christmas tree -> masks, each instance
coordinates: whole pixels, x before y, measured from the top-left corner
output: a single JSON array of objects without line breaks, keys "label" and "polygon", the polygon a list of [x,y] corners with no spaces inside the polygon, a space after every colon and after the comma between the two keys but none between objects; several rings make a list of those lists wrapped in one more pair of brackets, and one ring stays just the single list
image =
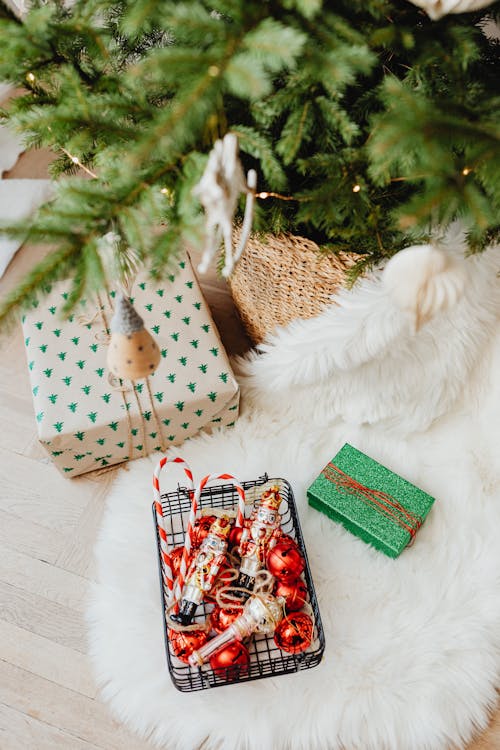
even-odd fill
[{"label": "christmas tree", "polygon": [[[9,227],[10,231],[55,246],[3,303],[1,319],[34,299],[50,281],[67,276],[74,280],[67,304],[69,310],[81,296],[106,284],[101,238],[112,231],[119,260],[133,248],[135,260],[160,274],[184,243],[203,244],[204,215],[192,190],[201,177],[214,142],[228,132],[237,134],[244,170],[257,170],[259,196],[253,230],[265,232],[289,232],[311,238],[327,251],[348,250],[361,254],[357,270],[445,227],[456,218],[463,219],[471,251],[479,251],[499,236],[500,183],[498,42],[485,33],[484,25],[497,19],[499,2],[484,10],[433,17],[444,3],[428,0],[429,13],[406,0],[247,0],[170,2],[166,0],[79,0],[70,6],[58,0],[34,3],[24,22],[0,10],[0,78],[24,87],[25,92],[11,102],[3,117],[26,135],[28,145],[51,147],[57,155],[52,167],[53,176],[73,175],[58,181],[54,199],[40,210],[29,227]],[[461,0],[460,7],[486,5],[488,0]]]}]

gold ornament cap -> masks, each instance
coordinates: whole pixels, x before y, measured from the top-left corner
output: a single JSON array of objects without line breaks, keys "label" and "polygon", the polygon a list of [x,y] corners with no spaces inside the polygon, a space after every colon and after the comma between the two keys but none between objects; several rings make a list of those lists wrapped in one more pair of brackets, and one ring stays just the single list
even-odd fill
[{"label": "gold ornament cap", "polygon": [[216,519],[211,525],[209,531],[209,535],[215,535],[220,538],[225,539],[228,537],[232,527],[230,517],[226,516],[222,516]]},{"label": "gold ornament cap", "polygon": [[275,485],[269,488],[269,489],[262,493],[260,503],[260,505],[269,509],[272,510],[278,511],[282,501],[282,499],[279,491],[280,487]]}]

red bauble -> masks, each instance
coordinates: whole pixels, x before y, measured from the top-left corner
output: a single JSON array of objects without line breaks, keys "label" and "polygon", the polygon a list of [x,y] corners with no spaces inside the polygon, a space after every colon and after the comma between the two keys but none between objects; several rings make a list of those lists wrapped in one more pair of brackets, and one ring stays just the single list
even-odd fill
[{"label": "red bauble", "polygon": [[210,619],[213,630],[219,634],[226,630],[243,612],[243,608],[237,606],[233,608],[227,609],[216,606],[213,610],[210,616]]},{"label": "red bauble", "polygon": [[280,538],[281,543],[282,542],[286,542],[290,547],[295,547],[299,552],[299,549],[296,540],[291,537],[291,536],[286,534],[282,534]]},{"label": "red bauble", "polygon": [[188,664],[188,658],[192,652],[200,648],[207,642],[208,636],[206,630],[180,631],[176,631],[169,629],[168,634],[171,650],[177,658]]},{"label": "red bauble", "polygon": [[302,609],[307,599],[308,590],[305,583],[302,579],[298,579],[292,582],[278,581],[275,588],[275,595],[283,597],[285,600],[286,611],[293,612]]},{"label": "red bauble", "polygon": [[310,616],[303,612],[293,612],[285,617],[276,628],[274,636],[274,640],[279,649],[286,652],[294,654],[299,653],[306,650],[311,644],[313,632],[313,622]]},{"label": "red bauble", "polygon": [[229,537],[229,548],[231,549],[235,547],[239,547],[243,530],[243,527],[235,527],[231,531]]},{"label": "red bauble", "polygon": [[286,538],[279,541],[269,552],[267,558],[267,567],[270,573],[276,577],[280,581],[288,583],[296,580],[301,574],[305,566],[305,562],[299,551],[295,541],[289,538]]},{"label": "red bauble", "polygon": [[182,555],[184,549],[183,545],[178,547],[174,548],[170,555],[171,563],[171,567],[174,580],[176,579],[179,573]]},{"label": "red bauble", "polygon": [[211,516],[202,516],[197,520],[193,529],[192,548],[192,552],[198,549],[203,541],[206,537],[213,522],[216,520],[215,516],[209,515]]},{"label": "red bauble", "polygon": [[224,679],[235,679],[240,675],[246,672],[249,664],[250,658],[248,650],[244,644],[239,641],[235,641],[230,643],[213,655],[210,659],[210,664],[215,673],[220,677]]}]

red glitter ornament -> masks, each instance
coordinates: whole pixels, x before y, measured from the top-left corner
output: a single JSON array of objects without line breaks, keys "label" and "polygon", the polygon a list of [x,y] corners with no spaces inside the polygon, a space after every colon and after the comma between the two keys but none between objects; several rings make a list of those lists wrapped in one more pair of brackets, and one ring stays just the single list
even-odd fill
[{"label": "red glitter ornament", "polygon": [[171,649],[177,658],[188,664],[188,658],[192,652],[200,648],[208,641],[208,635],[205,630],[181,631],[175,631],[169,628],[168,635]]},{"label": "red glitter ornament", "polygon": [[210,528],[212,524],[216,519],[216,516],[211,515],[207,516],[202,516],[197,520],[193,529],[192,545],[191,552],[193,552],[199,548],[201,544],[208,534]]},{"label": "red glitter ornament", "polygon": [[267,567],[270,573],[276,577],[280,581],[290,583],[298,579],[305,567],[305,562],[297,547],[296,543],[290,537],[279,541],[270,551],[267,557]]},{"label": "red glitter ornament", "polygon": [[298,545],[295,539],[293,539],[290,535],[286,534],[282,534],[281,538],[280,539],[281,542],[285,542],[291,547],[295,547],[298,552],[299,548]]},{"label": "red glitter ornament", "polygon": [[307,614],[303,612],[293,612],[285,617],[278,625],[275,631],[274,640],[279,649],[288,653],[295,654],[305,651],[311,644],[313,632],[313,622],[311,617]]},{"label": "red glitter ornament", "polygon": [[210,664],[215,673],[223,679],[235,679],[241,674],[246,672],[249,664],[250,658],[248,650],[244,644],[240,641],[234,641],[224,647],[210,658]]},{"label": "red glitter ornament", "polygon": [[226,630],[234,621],[238,617],[242,614],[243,608],[241,607],[227,608],[223,608],[216,606],[213,610],[210,616],[211,625],[214,631],[219,634]]},{"label": "red glitter ornament", "polygon": [[229,548],[231,549],[235,547],[239,547],[240,542],[243,531],[243,527],[238,527],[234,526],[230,533],[229,540]]},{"label": "red glitter ornament", "polygon": [[170,554],[171,562],[171,567],[174,581],[178,576],[184,547],[180,546],[175,548]]},{"label": "red glitter ornament", "polygon": [[298,579],[292,582],[278,581],[274,592],[276,596],[284,597],[285,601],[285,605],[287,612],[294,612],[302,609],[307,599],[308,590],[305,583],[302,579]]}]

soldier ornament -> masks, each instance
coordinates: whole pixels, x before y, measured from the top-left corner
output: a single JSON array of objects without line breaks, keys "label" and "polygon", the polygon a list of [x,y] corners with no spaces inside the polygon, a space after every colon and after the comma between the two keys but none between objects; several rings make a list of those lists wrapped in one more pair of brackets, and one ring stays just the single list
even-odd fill
[{"label": "soldier ornament", "polygon": [[212,588],[222,565],[225,561],[229,534],[231,530],[231,518],[223,514],[220,518],[216,518],[211,525],[207,535],[203,540],[188,569],[184,586],[182,592],[179,611],[170,614],[170,619],[184,626],[191,625],[197,607],[204,599],[206,595]]},{"label": "soldier ornament", "polygon": [[281,504],[281,498],[278,486],[273,486],[262,494],[259,505],[253,511],[250,518],[244,522],[238,550],[241,560],[238,577],[234,585],[240,590],[234,593],[244,602],[253,590],[257,573],[266,565],[266,559],[270,550],[276,545],[282,534],[281,529],[281,517],[278,511]]}]

